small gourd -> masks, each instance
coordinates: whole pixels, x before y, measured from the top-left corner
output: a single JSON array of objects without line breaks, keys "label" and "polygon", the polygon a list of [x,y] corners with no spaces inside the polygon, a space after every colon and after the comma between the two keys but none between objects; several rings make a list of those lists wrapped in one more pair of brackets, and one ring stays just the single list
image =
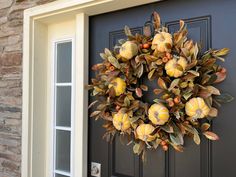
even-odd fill
[{"label": "small gourd", "polygon": [[154,104],[149,108],[148,112],[148,116],[152,123],[156,125],[164,125],[169,119],[169,112],[167,108],[164,105],[156,103]]},{"label": "small gourd", "polygon": [[116,96],[119,96],[124,93],[126,89],[126,85],[125,81],[121,78],[117,77],[118,78],[113,79],[111,82],[108,86],[108,88],[109,88],[113,87],[115,91]]},{"label": "small gourd", "polygon": [[123,44],[122,45],[119,51],[119,52],[122,58],[126,60],[130,60],[131,59],[138,54],[138,48],[137,44],[131,41],[127,41]]},{"label": "small gourd", "polygon": [[157,49],[160,52],[170,52],[171,50],[172,44],[173,46],[172,35],[170,33],[166,32],[161,32],[157,33],[154,37],[154,38],[152,42],[152,48],[153,50]]},{"label": "small gourd", "polygon": [[204,98],[198,97],[194,98],[192,98],[186,103],[185,107],[185,111],[188,116],[193,118],[195,119],[199,118],[203,118],[207,116],[209,114],[210,108],[208,107],[203,99]]},{"label": "small gourd", "polygon": [[155,138],[155,136],[153,135],[151,135],[155,129],[152,125],[148,124],[142,124],[138,126],[136,130],[137,136],[137,138],[145,142],[149,142],[154,140]]},{"label": "small gourd", "polygon": [[120,131],[125,131],[130,128],[130,124],[129,115],[126,113],[121,112],[123,111],[119,111],[119,112],[113,115],[113,124],[116,129]]},{"label": "small gourd", "polygon": [[187,61],[184,57],[180,56],[178,60],[176,57],[175,57],[167,62],[165,66],[166,73],[171,77],[173,77],[177,78],[183,75],[184,72],[187,66]]}]

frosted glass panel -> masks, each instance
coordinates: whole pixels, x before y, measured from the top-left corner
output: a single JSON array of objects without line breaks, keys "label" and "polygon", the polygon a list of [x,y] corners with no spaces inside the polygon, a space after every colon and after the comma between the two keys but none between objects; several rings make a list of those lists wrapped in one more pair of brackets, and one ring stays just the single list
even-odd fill
[{"label": "frosted glass panel", "polygon": [[69,176],[59,175],[61,174],[56,174],[55,177],[67,177]]},{"label": "frosted glass panel", "polygon": [[71,86],[57,86],[57,90],[56,107],[56,125],[59,126],[70,127],[71,125]]},{"label": "frosted glass panel", "polygon": [[57,46],[57,83],[67,83],[71,82],[71,77],[72,59],[72,42],[65,42],[63,43],[58,43]]},{"label": "frosted glass panel", "polygon": [[56,130],[56,157],[55,161],[56,159],[55,165],[56,163],[56,170],[64,171],[66,172],[70,172],[70,138],[70,132],[68,131],[60,130]]}]

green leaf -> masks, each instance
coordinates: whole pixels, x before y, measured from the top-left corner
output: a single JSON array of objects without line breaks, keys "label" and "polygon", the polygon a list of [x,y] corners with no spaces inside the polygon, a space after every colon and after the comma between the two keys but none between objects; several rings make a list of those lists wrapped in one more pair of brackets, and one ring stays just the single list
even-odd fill
[{"label": "green leaf", "polygon": [[227,93],[222,93],[221,95],[215,96],[216,101],[220,103],[226,103],[230,102],[234,100],[234,97]]},{"label": "green leaf", "polygon": [[188,93],[184,93],[183,96],[185,100],[187,100],[191,97],[193,93],[191,92],[186,92]]},{"label": "green leaf", "polygon": [[126,96],[124,100],[125,107],[126,105],[127,107],[130,106],[130,101],[128,97]]},{"label": "green leaf", "polygon": [[118,41],[120,45],[121,43],[121,45],[125,43],[127,41],[124,39],[119,39]]},{"label": "green leaf", "polygon": [[137,119],[138,121],[140,117],[136,116],[132,117],[129,118],[131,124],[137,121]]},{"label": "green leaf", "polygon": [[115,57],[111,56],[109,56],[108,59],[109,62],[115,67],[119,69],[120,69],[120,65],[118,61]]},{"label": "green leaf", "polygon": [[171,83],[170,87],[167,89],[170,91],[177,86],[178,86],[180,79],[178,78],[179,79],[174,79]]},{"label": "green leaf", "polygon": [[178,145],[183,145],[184,144],[183,135],[180,133],[175,134],[177,135],[171,134],[170,133],[170,138],[173,143],[173,144]]},{"label": "green leaf", "polygon": [[128,36],[132,36],[132,34],[130,28],[127,26],[125,26],[124,29],[125,35]]},{"label": "green leaf", "polygon": [[161,139],[157,138],[155,142],[154,140],[153,147],[156,149],[162,141]]},{"label": "green leaf", "polygon": [[148,78],[150,81],[152,77],[155,72],[155,69],[152,69],[148,74]]},{"label": "green leaf", "polygon": [[191,70],[187,71],[187,72],[192,74],[197,77],[200,75],[199,72],[192,70]]},{"label": "green leaf", "polygon": [[100,53],[100,57],[105,60],[107,59],[107,55],[104,53]]},{"label": "green leaf", "polygon": [[140,64],[140,66],[138,66],[136,70],[137,76],[139,78],[143,75],[144,69],[143,64]]},{"label": "green leaf", "polygon": [[135,143],[135,145],[133,147],[133,152],[136,154],[140,155],[144,149],[144,146],[142,142],[138,142],[140,143]]},{"label": "green leaf", "polygon": [[174,130],[172,126],[168,125],[165,125],[161,126],[161,129],[168,133],[174,133]]},{"label": "green leaf", "polygon": [[112,52],[107,48],[105,48],[104,51],[106,56],[112,56]]}]

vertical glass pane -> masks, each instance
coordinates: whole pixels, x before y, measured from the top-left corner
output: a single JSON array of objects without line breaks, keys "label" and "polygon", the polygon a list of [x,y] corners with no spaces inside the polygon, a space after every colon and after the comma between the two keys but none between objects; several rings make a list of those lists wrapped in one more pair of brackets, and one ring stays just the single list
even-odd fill
[{"label": "vertical glass pane", "polygon": [[56,131],[56,160],[55,165],[56,163],[56,170],[64,171],[66,172],[70,172],[70,138],[70,133],[69,131],[57,130]]},{"label": "vertical glass pane", "polygon": [[59,126],[70,127],[71,125],[71,87],[69,86],[57,86],[57,90],[56,107],[56,125]]},{"label": "vertical glass pane", "polygon": [[57,83],[65,83],[65,82],[69,83],[71,82],[71,78],[72,58],[72,42],[65,42],[63,43],[58,43],[57,46]]},{"label": "vertical glass pane", "polygon": [[67,177],[69,176],[59,175],[61,174],[56,174],[55,177]]}]

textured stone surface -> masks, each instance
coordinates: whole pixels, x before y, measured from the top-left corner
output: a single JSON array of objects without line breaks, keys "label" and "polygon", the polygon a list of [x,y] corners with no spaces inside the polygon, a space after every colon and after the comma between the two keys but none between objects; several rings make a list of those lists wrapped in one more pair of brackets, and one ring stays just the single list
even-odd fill
[{"label": "textured stone surface", "polygon": [[22,51],[23,29],[23,11],[28,8],[41,4],[47,3],[54,0],[0,0],[0,177],[20,177],[21,163],[21,130],[22,121],[21,117],[22,109]]}]

